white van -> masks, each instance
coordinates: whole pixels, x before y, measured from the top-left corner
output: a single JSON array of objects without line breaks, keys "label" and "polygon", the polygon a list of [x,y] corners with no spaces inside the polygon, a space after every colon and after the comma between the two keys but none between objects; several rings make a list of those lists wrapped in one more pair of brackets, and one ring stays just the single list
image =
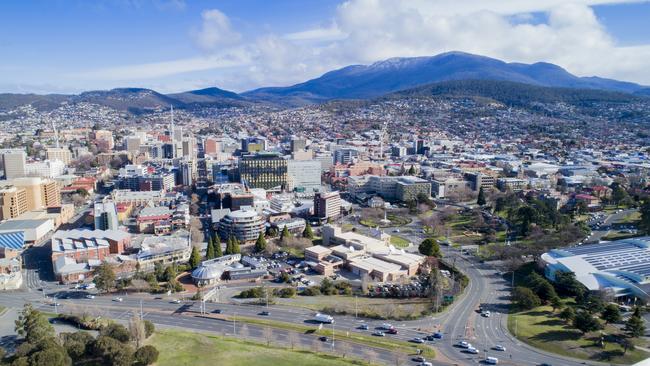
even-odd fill
[{"label": "white van", "polygon": [[498,358],[494,357],[488,357],[485,359],[486,363],[495,365],[498,364]]}]

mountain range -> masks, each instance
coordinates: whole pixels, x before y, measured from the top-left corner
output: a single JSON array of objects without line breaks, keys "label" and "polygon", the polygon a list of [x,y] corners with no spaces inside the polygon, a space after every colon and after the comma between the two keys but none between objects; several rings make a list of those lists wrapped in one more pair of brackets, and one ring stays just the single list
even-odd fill
[{"label": "mountain range", "polygon": [[475,94],[487,89],[494,94],[496,88],[516,88],[519,92],[527,85],[535,89],[539,95],[540,88],[551,88],[544,95],[548,98],[558,93],[568,94],[560,88],[589,89],[589,98],[598,98],[600,91],[606,91],[601,97],[610,100],[615,92],[617,99],[635,99],[642,96],[650,96],[650,87],[633,83],[597,77],[578,77],[553,64],[541,62],[531,64],[517,63],[507,63],[497,59],[460,52],[450,52],[430,57],[393,58],[368,65],[353,65],[329,72],[317,78],[288,87],[266,87],[244,92],[240,94],[215,87],[165,95],[149,89],[135,88],[121,88],[104,91],[90,91],[75,95],[0,94],[0,110],[30,104],[39,109],[51,109],[63,102],[73,103],[89,102],[136,114],[167,107],[172,104],[175,108],[222,107],[235,107],[261,103],[283,107],[292,107],[341,99],[371,99],[395,93],[406,97],[411,89],[415,89],[415,93],[421,93],[423,88],[437,93],[450,92],[459,93],[467,83],[462,81],[485,81],[479,84],[471,84]]}]

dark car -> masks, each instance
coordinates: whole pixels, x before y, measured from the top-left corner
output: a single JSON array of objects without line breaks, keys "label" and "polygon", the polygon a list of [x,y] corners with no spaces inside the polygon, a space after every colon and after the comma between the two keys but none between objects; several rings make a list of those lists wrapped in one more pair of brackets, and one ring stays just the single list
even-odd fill
[{"label": "dark car", "polygon": [[271,313],[267,311],[263,311],[258,315],[265,316],[269,316],[270,314]]},{"label": "dark car", "polygon": [[222,310],[220,309],[216,309],[212,311],[212,313],[219,314],[223,313],[222,312]]},{"label": "dark car", "polygon": [[323,342],[327,342],[328,340],[329,339],[325,336],[321,336],[320,338],[319,336],[319,340]]}]

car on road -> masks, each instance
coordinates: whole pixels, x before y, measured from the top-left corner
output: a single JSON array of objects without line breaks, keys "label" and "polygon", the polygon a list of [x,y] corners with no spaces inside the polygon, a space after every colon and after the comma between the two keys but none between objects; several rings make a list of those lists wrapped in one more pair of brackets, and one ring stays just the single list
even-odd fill
[{"label": "car on road", "polygon": [[171,300],[170,303],[176,304],[180,304],[181,302],[181,300],[177,299],[173,299],[175,300]]},{"label": "car on road", "polygon": [[425,343],[424,339],[423,339],[419,337],[415,337],[411,339],[410,342],[420,344]]},{"label": "car on road", "polygon": [[425,341],[429,341],[431,342],[435,341],[435,337],[432,336],[434,335],[427,335],[429,336],[425,336],[424,339]]},{"label": "car on road", "polygon": [[317,322],[322,323],[333,324],[334,322],[334,318],[331,316],[326,314],[318,313],[314,316],[313,320]]},{"label": "car on road", "polygon": [[112,301],[118,302],[122,302],[123,300],[123,298],[119,297],[114,297]]},{"label": "car on road", "polygon": [[394,335],[398,334],[398,332],[396,328],[391,328],[387,330],[387,333],[390,334]]},{"label": "car on road", "polygon": [[370,327],[366,324],[361,324],[358,328],[358,329],[363,330],[368,330],[369,328]]},{"label": "car on road", "polygon": [[547,363],[542,363],[537,366],[553,366],[551,364]]},{"label": "car on road", "polygon": [[458,344],[459,347],[464,348],[468,348],[472,347],[471,343],[470,343],[466,341],[460,341]]},{"label": "car on road", "polygon": [[486,357],[485,361],[487,364],[491,364],[495,365],[498,364],[498,358],[494,357],[488,357],[490,356]]},{"label": "car on road", "polygon": [[263,311],[259,313],[259,315],[264,316],[269,316],[270,314],[270,312],[268,311]]},{"label": "car on road", "polygon": [[444,336],[443,335],[441,332],[437,332],[432,335],[435,338],[439,339],[443,339]]},{"label": "car on road", "polygon": [[388,323],[383,323],[381,326],[381,328],[386,330],[391,329],[393,329],[394,328],[392,324]]},{"label": "car on road", "polygon": [[53,302],[52,304],[51,302],[51,306],[60,307],[61,305],[61,304],[57,302]]},{"label": "car on road", "polygon": [[381,331],[376,331],[372,333],[373,336],[384,337],[385,335],[385,333]]},{"label": "car on road", "polygon": [[219,314],[223,313],[222,312],[222,310],[220,309],[216,309],[212,311],[212,313]]},{"label": "car on road", "polygon": [[325,336],[321,336],[320,338],[319,336],[319,340],[323,342],[327,342],[328,340],[329,339]]},{"label": "car on road", "polygon": [[500,345],[496,345],[494,348],[495,350],[500,351],[506,351],[506,348],[504,346]]},{"label": "car on road", "polygon": [[418,362],[426,362],[426,361],[425,357],[421,356],[416,356],[412,358],[413,361]]},{"label": "car on road", "polygon": [[95,296],[91,294],[89,294],[85,295],[85,298],[88,299],[94,299],[95,297]]},{"label": "car on road", "polygon": [[490,311],[488,310],[482,313],[483,318],[484,317],[490,317],[491,315]]},{"label": "car on road", "polygon": [[474,347],[470,347],[466,349],[465,352],[473,354],[477,354],[479,353],[478,349],[477,349]]},{"label": "car on road", "polygon": [[431,362],[423,362],[418,365],[420,366],[433,366]]}]

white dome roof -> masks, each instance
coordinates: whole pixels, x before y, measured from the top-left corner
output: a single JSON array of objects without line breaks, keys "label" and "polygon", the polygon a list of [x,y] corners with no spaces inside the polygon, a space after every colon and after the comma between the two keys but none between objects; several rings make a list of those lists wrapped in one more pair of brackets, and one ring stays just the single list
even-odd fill
[{"label": "white dome roof", "polygon": [[200,266],[194,270],[191,275],[193,279],[198,280],[209,280],[218,279],[222,277],[222,272],[215,266]]}]

